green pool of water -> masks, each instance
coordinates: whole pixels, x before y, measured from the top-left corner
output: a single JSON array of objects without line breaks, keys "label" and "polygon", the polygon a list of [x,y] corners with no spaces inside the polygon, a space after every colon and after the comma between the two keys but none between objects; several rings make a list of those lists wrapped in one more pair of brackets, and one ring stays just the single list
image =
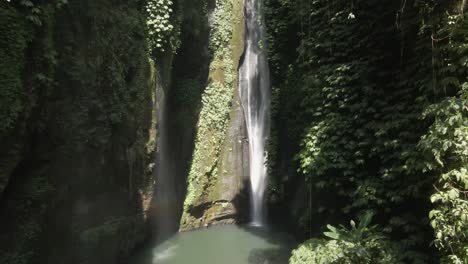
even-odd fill
[{"label": "green pool of water", "polygon": [[131,260],[130,264],[284,264],[288,263],[289,255],[295,244],[294,240],[286,233],[277,231],[267,227],[252,227],[248,226],[242,227],[225,225],[227,226],[218,226],[191,232],[181,233],[176,235],[170,239],[156,246],[144,248]]}]

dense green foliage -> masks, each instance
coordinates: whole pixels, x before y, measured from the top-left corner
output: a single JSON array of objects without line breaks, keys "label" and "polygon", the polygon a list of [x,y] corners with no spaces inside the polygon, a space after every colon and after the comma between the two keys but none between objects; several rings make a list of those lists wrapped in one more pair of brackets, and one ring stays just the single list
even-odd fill
[{"label": "dense green foliage", "polygon": [[[72,120],[64,124],[63,128],[68,141],[86,142],[90,145],[98,146],[107,144],[119,128],[132,125],[135,120],[130,117],[133,113],[138,113],[148,100],[147,79],[149,75],[145,27],[141,26],[145,21],[140,12],[133,4],[120,5],[113,8],[108,8],[111,2],[91,3],[87,6],[69,2],[67,12],[86,13],[86,17],[74,16],[73,19],[80,21],[93,18],[94,23],[83,25],[88,28],[88,32],[77,35],[73,32],[73,25],[69,23],[61,24],[59,30],[65,31],[57,43],[61,55],[60,62],[68,66],[57,71],[57,81],[66,82],[69,86],[57,92],[60,94],[71,93],[75,96],[70,98],[64,96],[63,109],[56,115],[60,118]],[[84,59],[86,54],[101,54],[89,59]],[[92,45],[87,47],[80,44],[88,40]],[[84,86],[88,89],[78,89]],[[94,129],[85,129],[90,126]]]},{"label": "dense green foliage", "polygon": [[24,65],[23,60],[24,52],[27,42],[26,30],[24,25],[25,21],[21,19],[21,15],[16,12],[10,7],[0,8],[0,26],[1,32],[0,45],[3,47],[0,51],[1,62],[0,69],[1,90],[2,94],[0,105],[0,120],[2,120],[0,127],[0,135],[5,133],[15,122],[22,107],[21,100],[21,82],[20,75]]},{"label": "dense green foliage", "polygon": [[[292,253],[291,263],[468,263],[468,17],[465,0],[333,0],[264,0],[268,33],[267,46],[273,75],[272,128],[269,145],[270,203],[291,203],[295,224],[308,240]],[[66,222],[57,228],[65,234],[45,233],[49,214],[73,217],[73,213],[52,207],[56,202],[65,209],[86,190],[87,197],[99,199],[103,191],[126,196],[134,195],[133,169],[137,167],[143,176],[143,161],[135,162],[136,153],[143,149],[150,114],[149,59],[155,60],[164,76],[174,69],[169,86],[167,103],[176,111],[174,129],[196,128],[188,175],[181,227],[199,227],[199,219],[191,210],[217,193],[216,182],[224,172],[219,169],[237,82],[237,65],[241,51],[240,0],[66,1],[0,1],[0,141],[8,158],[0,161],[14,163],[0,175],[3,201],[1,214],[8,216],[0,238],[11,243],[0,242],[0,263],[29,263],[40,254],[42,235],[62,238],[67,249],[79,248],[70,258],[95,250],[138,219],[116,212],[118,222],[106,214],[91,223]],[[360,215],[358,225],[351,221],[351,228],[343,227],[344,219],[353,219]],[[118,166],[110,169],[109,163],[129,165],[129,174]],[[65,169],[55,163],[79,169],[64,176]],[[177,57],[176,52],[185,54],[201,53],[193,58]],[[10,174],[21,175],[21,180],[10,180]],[[25,158],[19,150],[28,145]],[[62,241],[49,239],[55,246]],[[91,181],[87,176],[99,175]]]},{"label": "dense green foliage", "polygon": [[[40,89],[51,84],[51,67],[55,62],[55,56],[50,43],[50,35],[44,33],[44,29],[51,27],[50,18],[54,10],[61,7],[64,1],[58,1],[50,3],[38,4],[34,4],[30,1],[17,1],[20,3],[8,3],[3,0],[0,4],[0,57],[2,58],[0,62],[0,89],[1,94],[0,101],[0,137],[6,136],[16,124],[16,123],[25,110],[30,108],[31,95],[35,90]],[[29,45],[35,46],[35,50],[30,52],[37,56],[29,62],[26,61],[27,49]],[[25,79],[23,75],[27,67],[29,75]],[[33,83],[25,83],[27,78]]]},{"label": "dense green foliage", "polygon": [[[17,165],[21,142],[17,142],[24,132],[25,124],[41,95],[49,92],[53,83],[52,78],[53,68],[56,63],[56,56],[51,44],[51,35],[45,32],[52,26],[51,17],[60,6],[58,2],[34,4],[30,1],[19,1],[15,3],[7,3],[3,1],[0,4],[0,121],[0,144],[4,153],[1,158],[0,173],[0,195],[5,189],[5,177],[8,183],[8,177],[7,173]],[[20,194],[15,197],[20,204],[15,209],[9,212],[12,218],[15,218],[15,231],[20,231],[15,236],[15,240],[10,240],[7,248],[3,243],[0,252],[0,263],[25,263],[34,256],[33,248],[43,229],[43,217],[46,212],[46,208],[43,204],[53,190],[49,179],[40,172],[29,179],[19,189]],[[43,124],[40,119],[33,122],[40,130]],[[2,216],[4,226],[8,226],[8,219]],[[4,236],[0,240],[5,240]]]},{"label": "dense green foliage", "polygon": [[[273,137],[271,144],[270,171],[274,180],[297,171],[294,182],[307,182],[311,203],[308,210],[299,209],[295,214],[303,229],[321,230],[328,222],[334,223],[368,210],[375,213],[377,222],[387,236],[398,241],[401,254],[405,262],[425,262],[435,257],[428,246],[434,238],[430,228],[429,211],[434,208],[430,215],[435,232],[435,241],[442,259],[456,263],[466,262],[467,250],[466,216],[467,120],[466,82],[467,74],[466,52],[467,20],[463,12],[462,1],[443,2],[430,1],[379,1],[267,0],[270,57],[274,75],[275,94]],[[288,192],[278,193],[282,189],[275,185],[272,194],[288,199]],[[433,206],[429,200],[435,184],[437,192],[432,197]],[[297,53],[287,52],[295,48]]]},{"label": "dense green foliage", "polygon": [[168,49],[175,53],[179,45],[179,37],[177,16],[174,13],[174,2],[170,0],[148,0],[146,9],[148,14],[147,20],[148,32],[148,39],[150,51],[155,55]]},{"label": "dense green foliage", "polygon": [[[145,190],[139,186],[146,178],[144,144],[148,133],[151,106],[146,19],[143,1],[67,1],[63,0],[45,1],[0,1],[0,112],[0,143],[2,150],[0,157],[0,177],[1,187],[0,212],[2,223],[0,230],[0,263],[44,263],[71,262],[90,263],[87,255],[94,255],[89,251],[102,252],[103,256],[116,249],[104,248],[108,233],[95,228],[117,217],[130,220],[116,224],[114,228],[128,240],[134,239],[131,234],[139,232],[135,227],[129,230],[130,223],[141,223],[141,215],[135,216],[141,203],[139,194]],[[129,201],[116,208],[95,209],[100,214],[90,213],[94,218],[92,222],[86,220],[87,215],[74,215],[68,208],[72,208],[78,199],[98,199],[124,197]],[[80,233],[85,233],[89,228],[101,231],[92,233],[101,246],[89,249],[85,245],[86,241],[80,240]],[[112,232],[112,241],[122,240],[116,232]],[[60,216],[60,221],[54,220]]]},{"label": "dense green foliage", "polygon": [[434,84],[439,93],[449,96],[427,107],[423,115],[426,119],[430,118],[434,120],[427,133],[422,138],[419,144],[419,148],[426,153],[425,166],[423,170],[428,171],[436,175],[435,192],[431,197],[431,201],[434,205],[434,209],[430,212],[431,224],[435,231],[435,246],[444,252],[443,263],[468,263],[468,257],[468,109],[468,32],[468,18],[462,12],[443,17],[443,25],[434,35],[436,43],[434,54],[435,79]]},{"label": "dense green foliage", "polygon": [[370,226],[372,215],[371,213],[367,213],[362,216],[358,225],[354,221],[350,221],[351,229],[341,226],[338,228],[328,225],[329,231],[323,234],[332,240],[318,239],[312,239],[306,242],[293,252],[290,263],[294,264],[311,263],[320,263],[322,264],[333,263],[354,264],[352,263],[385,264],[394,264],[403,263],[398,253],[397,246],[389,241],[382,233],[377,226]]}]

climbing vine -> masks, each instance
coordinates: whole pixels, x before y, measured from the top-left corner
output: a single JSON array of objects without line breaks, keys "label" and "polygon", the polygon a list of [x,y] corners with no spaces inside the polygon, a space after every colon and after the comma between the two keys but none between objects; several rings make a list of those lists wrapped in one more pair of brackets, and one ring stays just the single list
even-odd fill
[{"label": "climbing vine", "polygon": [[[1,43],[0,54],[2,58],[0,62],[1,91],[0,108],[0,136],[5,136],[16,125],[21,116],[31,105],[27,101],[32,99],[29,95],[34,94],[34,91],[42,89],[50,90],[53,80],[53,68],[56,63],[57,56],[51,43],[51,35],[48,31],[52,25],[51,20],[55,11],[63,7],[68,2],[65,0],[59,0],[48,3],[34,3],[31,1],[23,0],[15,2],[5,1],[0,1],[0,9],[1,15],[0,20],[1,28],[0,45]],[[26,51],[29,46],[36,46],[34,59],[26,61]],[[23,71],[31,65],[37,65],[28,74],[26,78],[23,75]],[[25,82],[33,80],[31,84]]]},{"label": "climbing vine", "polygon": [[[30,263],[38,260],[44,242],[41,238],[46,229],[47,212],[55,212],[51,207],[51,199],[64,199],[56,193],[57,182],[52,179],[61,179],[61,173],[49,166],[49,161],[72,156],[83,156],[84,149],[93,149],[92,153],[105,159],[109,157],[120,157],[123,152],[114,150],[135,147],[143,141],[146,134],[150,95],[148,58],[144,6],[141,1],[125,1],[109,8],[109,1],[6,1],[1,0],[0,5],[0,137],[3,149],[0,177],[3,198],[2,215],[8,218],[1,233],[0,263]],[[6,194],[4,184],[13,190]],[[78,230],[67,230],[67,237]],[[45,161],[41,158],[44,154],[51,158]],[[112,150],[111,156],[102,153]],[[85,169],[95,170],[92,164]],[[67,193],[66,200],[73,194]]]},{"label": "climbing vine", "polygon": [[[435,2],[434,1],[374,1],[266,0],[270,54],[281,109],[273,116],[278,140],[272,144],[277,153],[290,153],[271,161],[273,178],[283,178],[283,174],[295,171],[292,182],[306,189],[313,198],[304,197],[303,208],[296,211],[297,223],[314,234],[328,224],[352,217],[364,210],[374,211],[378,224],[382,226],[381,232],[390,238],[397,238],[404,262],[424,262],[435,257],[428,246],[434,239],[429,221],[435,229],[435,244],[443,261],[450,263],[466,263],[466,21],[462,1]],[[436,185],[436,192],[431,199],[436,208],[428,216],[432,206],[429,198]],[[283,188],[298,188],[294,186],[283,186]],[[296,49],[295,55],[288,51]],[[283,199],[294,199],[286,195]]]},{"label": "climbing vine", "polygon": [[[22,103],[22,85],[21,74],[24,67],[24,55],[25,49],[30,41],[28,34],[27,22],[22,18],[21,14],[10,7],[4,7],[0,8],[0,47],[0,56],[2,59],[0,62],[0,79],[2,90],[2,95],[0,98],[0,118],[2,121],[0,125],[0,135],[4,134],[13,127],[23,107]],[[6,4],[0,3],[1,6]]]},{"label": "climbing vine", "polygon": [[163,52],[167,49],[174,53],[180,44],[178,39],[179,35],[178,23],[176,14],[174,11],[174,2],[171,0],[148,0],[146,9],[148,14],[147,22],[148,30],[148,36],[150,49],[155,55],[159,52]]},{"label": "climbing vine", "polygon": [[435,85],[436,91],[442,100],[429,106],[424,113],[424,118],[434,120],[427,133],[422,137],[418,147],[426,154],[424,170],[436,174],[435,192],[430,198],[435,207],[430,213],[431,224],[435,232],[435,246],[443,252],[442,263],[464,263],[468,262],[468,202],[468,58],[468,36],[465,31],[468,27],[468,16],[464,15],[463,4],[461,9],[455,8],[453,12],[442,14],[440,26],[434,30],[432,36],[434,49],[433,53]]}]

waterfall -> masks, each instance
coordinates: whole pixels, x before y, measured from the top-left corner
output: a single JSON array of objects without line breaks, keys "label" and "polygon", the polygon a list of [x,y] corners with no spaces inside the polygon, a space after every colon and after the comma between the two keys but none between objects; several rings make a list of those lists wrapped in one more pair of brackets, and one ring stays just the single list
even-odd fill
[{"label": "waterfall", "polygon": [[239,91],[241,102],[245,117],[249,144],[250,177],[251,187],[251,208],[252,224],[257,225],[262,225],[265,217],[265,203],[264,198],[267,182],[266,156],[265,145],[269,132],[270,83],[270,74],[266,55],[261,46],[264,35],[264,31],[262,19],[260,14],[261,0],[245,0],[245,14],[246,26],[244,59],[239,71]]},{"label": "waterfall", "polygon": [[160,108],[158,112],[158,152],[156,166],[156,178],[157,176],[155,193],[156,217],[156,237],[161,241],[167,238],[177,231],[177,200],[177,194],[174,170],[174,163],[171,156],[169,138],[168,116],[167,101],[166,97],[162,92],[160,95]]},{"label": "waterfall", "polygon": [[178,132],[173,120],[174,110],[171,106],[171,99],[163,88],[163,83],[162,78],[158,75],[159,84],[156,97],[158,101],[157,112],[157,132],[158,130],[157,144],[156,167],[154,171],[156,175],[156,180],[153,206],[155,221],[155,238],[160,242],[165,240],[178,231],[180,218],[184,196],[184,184],[185,180],[183,172],[179,163],[183,160],[183,151],[178,144],[183,144],[185,137]]}]

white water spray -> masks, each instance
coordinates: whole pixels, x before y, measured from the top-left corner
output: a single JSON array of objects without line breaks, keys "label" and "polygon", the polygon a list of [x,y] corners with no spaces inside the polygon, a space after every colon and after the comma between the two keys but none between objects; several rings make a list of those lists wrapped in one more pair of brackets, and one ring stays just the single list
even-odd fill
[{"label": "white water spray", "polygon": [[245,11],[246,27],[244,59],[239,71],[239,91],[246,122],[249,144],[251,194],[251,212],[253,225],[263,225],[265,216],[265,205],[264,198],[267,182],[267,174],[265,145],[269,132],[269,125],[270,89],[270,75],[268,63],[266,55],[261,46],[264,35],[264,29],[262,19],[260,14],[261,0],[245,0]]}]

